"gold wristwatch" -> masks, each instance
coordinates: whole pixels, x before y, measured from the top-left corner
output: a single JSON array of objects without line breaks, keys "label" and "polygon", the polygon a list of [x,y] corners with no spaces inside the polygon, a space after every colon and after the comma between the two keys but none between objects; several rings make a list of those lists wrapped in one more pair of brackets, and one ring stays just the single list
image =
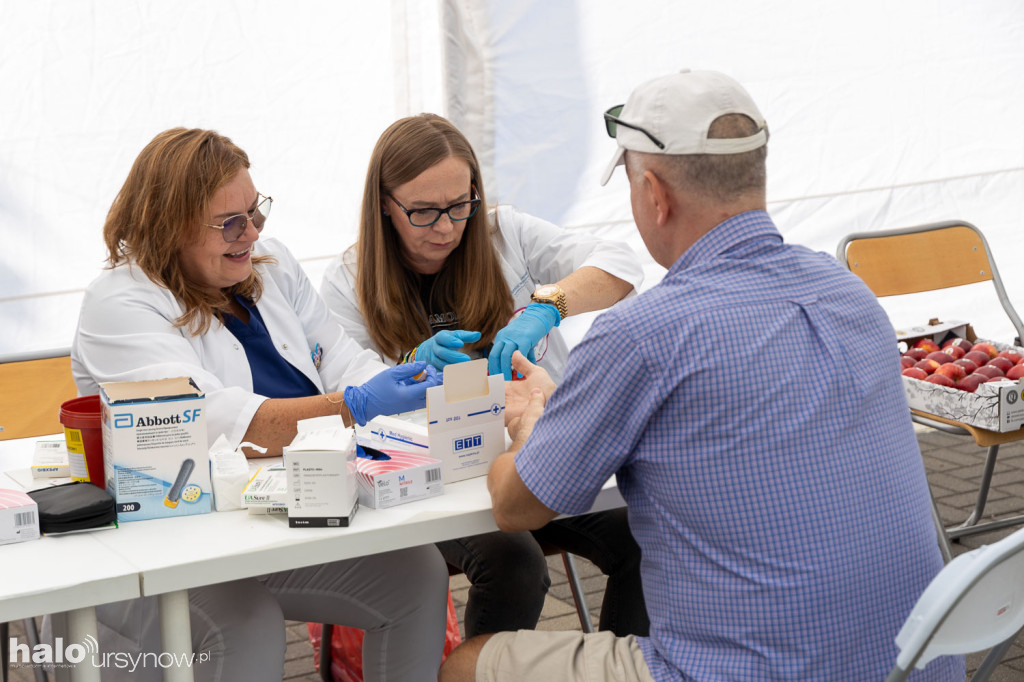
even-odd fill
[{"label": "gold wristwatch", "polygon": [[550,304],[554,306],[558,309],[561,319],[567,318],[567,309],[566,296],[564,290],[556,284],[541,285],[532,293],[531,298],[533,302]]}]

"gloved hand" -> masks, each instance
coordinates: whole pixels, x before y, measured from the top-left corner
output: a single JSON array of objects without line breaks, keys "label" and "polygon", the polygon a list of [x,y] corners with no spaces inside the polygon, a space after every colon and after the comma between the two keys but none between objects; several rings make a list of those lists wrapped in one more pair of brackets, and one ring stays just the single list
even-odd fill
[{"label": "gloved hand", "polygon": [[[424,362],[413,362],[392,367],[378,374],[360,386],[347,386],[344,391],[344,400],[354,420],[361,426],[374,417],[383,414],[396,414],[425,407],[425,397],[427,388],[441,384],[442,377],[433,367]],[[413,377],[425,371],[426,377],[419,381]]]},{"label": "gloved hand", "polygon": [[452,330],[443,330],[423,342],[416,348],[415,360],[427,362],[437,369],[442,371],[445,365],[469,361],[471,357],[457,350],[467,343],[477,342],[481,337],[481,333],[476,331]]},{"label": "gloved hand", "polygon": [[558,310],[554,305],[543,303],[530,303],[519,316],[511,321],[497,333],[488,360],[488,368],[489,374],[503,373],[506,381],[512,379],[511,357],[514,351],[519,349],[531,362],[535,361],[534,348],[552,329],[560,324],[561,316]]}]

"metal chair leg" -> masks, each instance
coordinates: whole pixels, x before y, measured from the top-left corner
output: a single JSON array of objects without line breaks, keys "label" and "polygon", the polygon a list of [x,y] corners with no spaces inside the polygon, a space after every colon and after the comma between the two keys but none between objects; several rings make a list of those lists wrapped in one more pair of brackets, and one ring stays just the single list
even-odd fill
[{"label": "metal chair leg", "polygon": [[976,502],[975,509],[969,517],[959,528],[967,528],[975,525],[983,516],[989,490],[999,449],[999,444],[989,446],[988,451],[978,495]]},{"label": "metal chair leg", "polygon": [[593,633],[594,629],[581,584],[573,556],[567,552],[561,552],[569,584],[574,600],[578,616],[580,620],[582,631],[585,633]]},{"label": "metal chair leg", "polygon": [[331,669],[332,651],[331,645],[333,632],[333,624],[322,623],[320,651],[320,677],[325,682],[333,682],[333,674]]},{"label": "metal chair leg", "polygon": [[944,563],[948,564],[952,559],[952,552],[949,538],[941,518],[939,514],[935,500],[929,486],[929,494],[931,502],[933,521],[936,529],[939,547],[943,558]]},{"label": "metal chair leg", "polygon": [[8,678],[8,659],[9,653],[8,649],[9,637],[9,624],[3,621],[0,625],[0,682],[7,682]]}]

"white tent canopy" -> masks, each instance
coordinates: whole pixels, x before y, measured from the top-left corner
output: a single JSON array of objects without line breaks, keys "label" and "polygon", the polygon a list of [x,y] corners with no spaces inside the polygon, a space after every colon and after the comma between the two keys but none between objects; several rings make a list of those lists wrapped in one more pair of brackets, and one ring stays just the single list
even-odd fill
[{"label": "white tent canopy", "polygon": [[[175,126],[215,128],[249,152],[256,187],[276,199],[268,230],[291,246],[317,284],[326,262],[353,241],[366,163],[379,133],[397,117],[428,110],[448,116],[470,136],[485,167],[488,197],[563,225],[630,240],[647,264],[649,287],[660,276],[632,227],[626,182],[620,170],[604,188],[597,181],[615,146],[604,132],[601,114],[643,80],[685,67],[723,70],[748,87],[770,124],[768,207],[786,238],[831,253],[845,233],[957,218],[979,225],[995,251],[1011,301],[1024,308],[1024,269],[1014,267],[1024,238],[1017,224],[1024,208],[1024,6],[1015,0],[960,2],[866,0],[852,4],[606,0],[433,0],[266,2],[175,2],[50,0],[29,3],[0,0],[0,235],[0,353],[66,346],[71,342],[82,291],[103,266],[102,222],[137,153],[158,131]],[[974,310],[968,296],[941,310],[907,306],[891,311],[896,322],[917,322],[936,316],[967,318],[984,335],[1009,341],[1014,331],[998,310]]]}]

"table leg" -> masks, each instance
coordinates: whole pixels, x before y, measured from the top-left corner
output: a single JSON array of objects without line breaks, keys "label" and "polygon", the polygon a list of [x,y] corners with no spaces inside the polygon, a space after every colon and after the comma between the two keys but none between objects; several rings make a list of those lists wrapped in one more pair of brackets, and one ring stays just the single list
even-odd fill
[{"label": "table leg", "polygon": [[200,661],[193,659],[188,598],[188,590],[182,590],[158,595],[160,616],[162,652],[178,657],[189,657],[189,665],[165,667],[163,677],[166,682],[193,682],[194,678],[192,666]]},{"label": "table leg", "polygon": [[67,612],[68,647],[75,645],[81,646],[85,658],[74,666],[71,678],[77,682],[100,682],[101,678],[100,672],[101,668],[96,665],[102,663],[101,657],[102,653],[97,651],[98,639],[96,612],[93,606]]}]

